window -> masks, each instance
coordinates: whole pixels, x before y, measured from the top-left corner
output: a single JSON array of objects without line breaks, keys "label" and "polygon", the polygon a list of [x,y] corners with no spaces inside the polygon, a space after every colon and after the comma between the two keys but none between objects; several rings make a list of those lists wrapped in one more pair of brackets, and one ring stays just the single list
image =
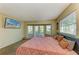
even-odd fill
[{"label": "window", "polygon": [[39,36],[39,26],[34,26],[34,36]]},{"label": "window", "polygon": [[27,30],[28,34],[28,37],[32,37],[33,35],[33,26],[30,26],[30,24],[27,28],[28,32]]},{"label": "window", "polygon": [[48,24],[44,25],[46,24],[42,25],[36,25],[38,24],[34,25],[35,24],[32,25],[28,25],[27,27],[28,37],[30,38],[34,36],[45,36],[43,35],[47,34],[51,35],[52,29],[51,25],[46,25]]},{"label": "window", "polygon": [[72,13],[66,17],[62,20],[60,22],[60,32],[71,34],[76,35],[76,13],[74,12]]},{"label": "window", "polygon": [[45,30],[43,25],[39,26],[40,29],[39,30],[40,36],[44,36],[44,32]]},{"label": "window", "polygon": [[51,25],[46,25],[46,34],[52,35],[51,34]]}]

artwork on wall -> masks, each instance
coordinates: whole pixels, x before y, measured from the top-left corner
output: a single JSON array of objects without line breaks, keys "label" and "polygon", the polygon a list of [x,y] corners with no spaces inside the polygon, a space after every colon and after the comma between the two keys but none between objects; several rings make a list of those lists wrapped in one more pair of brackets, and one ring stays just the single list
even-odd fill
[{"label": "artwork on wall", "polygon": [[5,22],[4,27],[7,28],[20,28],[21,27],[21,23],[15,19],[9,18],[5,18]]}]

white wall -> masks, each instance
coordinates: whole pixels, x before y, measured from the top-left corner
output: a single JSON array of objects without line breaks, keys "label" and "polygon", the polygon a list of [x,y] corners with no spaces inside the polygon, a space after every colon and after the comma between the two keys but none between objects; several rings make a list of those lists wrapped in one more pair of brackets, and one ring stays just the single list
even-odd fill
[{"label": "white wall", "polygon": [[[6,29],[2,27],[0,27],[0,48],[2,48],[10,45],[21,40],[22,40],[23,36],[23,28],[22,27],[19,29]],[[1,21],[1,19],[4,19],[0,17],[0,22]],[[0,24],[1,24],[2,23],[0,23]]]},{"label": "white wall", "polygon": [[23,36],[22,33],[21,29],[4,29],[0,28],[0,48],[2,48],[16,42],[22,39]]}]

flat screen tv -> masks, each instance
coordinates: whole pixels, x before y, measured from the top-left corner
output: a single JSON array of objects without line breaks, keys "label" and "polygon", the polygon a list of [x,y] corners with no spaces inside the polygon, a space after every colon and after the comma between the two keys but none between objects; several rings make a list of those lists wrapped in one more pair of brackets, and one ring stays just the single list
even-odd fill
[{"label": "flat screen tv", "polygon": [[9,18],[5,18],[5,22],[4,27],[7,28],[20,28],[21,27],[21,23],[15,19]]}]

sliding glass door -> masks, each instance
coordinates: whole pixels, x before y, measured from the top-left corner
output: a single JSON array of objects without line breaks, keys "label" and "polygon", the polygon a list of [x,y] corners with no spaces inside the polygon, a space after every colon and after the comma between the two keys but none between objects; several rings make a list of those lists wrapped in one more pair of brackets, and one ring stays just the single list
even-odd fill
[{"label": "sliding glass door", "polygon": [[51,35],[52,30],[52,26],[50,25],[29,25],[28,24],[27,29],[28,38],[35,37],[45,36],[45,34]]}]

